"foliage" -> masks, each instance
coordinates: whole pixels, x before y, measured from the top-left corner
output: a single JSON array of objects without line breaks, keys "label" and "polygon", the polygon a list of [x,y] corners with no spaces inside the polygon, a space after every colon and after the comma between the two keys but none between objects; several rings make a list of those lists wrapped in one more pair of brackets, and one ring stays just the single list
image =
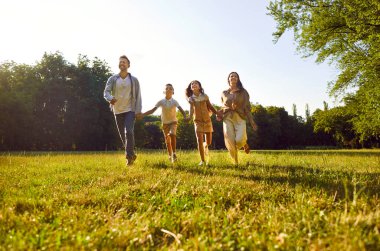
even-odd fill
[{"label": "foliage", "polygon": [[322,131],[326,133],[331,134],[340,145],[347,147],[347,146],[353,148],[358,146],[359,139],[355,134],[353,128],[352,120],[354,116],[352,113],[348,113],[346,108],[342,107],[336,107],[329,110],[325,111],[320,110],[315,112],[314,119],[315,117],[315,122],[314,127],[315,131]]},{"label": "foliage", "polygon": [[15,154],[0,154],[0,250],[9,250],[170,250],[375,250],[380,246],[379,167],[378,162],[380,151],[255,151],[249,155],[241,154],[241,166],[233,166],[226,151],[211,151],[211,167],[197,167],[199,157],[197,151],[178,151],[178,164],[172,165],[161,151],[141,151],[133,168],[125,168],[124,153],[99,153],[63,154],[59,153]]},{"label": "foliage", "polygon": [[317,62],[329,61],[336,64],[340,70],[340,74],[335,82],[331,86],[331,94],[346,96],[348,91],[354,88],[358,90],[352,97],[355,101],[350,103],[348,110],[353,108],[357,110],[353,121],[356,132],[363,139],[380,138],[380,122],[379,115],[380,100],[379,96],[380,74],[380,4],[378,0],[363,1],[359,0],[323,0],[319,1],[309,0],[304,1],[294,0],[276,0],[270,2],[268,9],[270,15],[277,21],[277,30],[274,34],[276,42],[286,30],[292,30],[299,49],[307,56],[317,54]]},{"label": "foliage", "polygon": [[[33,65],[17,64],[13,62],[6,62],[0,65],[0,151],[26,150],[115,150],[123,148],[114,120],[114,117],[103,97],[103,91],[106,80],[111,74],[108,64],[97,58],[91,60],[80,54],[76,64],[68,63],[60,52],[51,54],[45,54],[40,61]],[[295,114],[291,116],[281,107],[264,107],[258,104],[252,104],[251,111],[259,129],[255,131],[247,124],[248,142],[252,149],[279,149],[302,148],[309,146],[330,146],[339,145],[346,146],[341,137],[337,137],[333,140],[333,132],[321,128],[320,117],[309,116],[306,120],[298,116],[294,107]],[[361,98],[357,95],[346,98],[347,112],[353,117],[339,117],[350,121],[335,121],[337,127],[341,123],[350,125],[354,138],[361,140],[361,147],[370,147],[379,146],[379,138],[373,132],[379,129],[377,122],[365,124],[362,120],[379,119],[378,94],[378,87],[374,89],[360,89],[357,93],[368,98]],[[136,148],[165,149],[165,145],[159,116],[148,116],[141,120],[137,120],[135,126]],[[193,149],[197,148],[193,122],[184,122],[182,115],[178,111],[177,149]],[[223,130],[223,125],[213,114],[211,118],[214,128],[212,149],[225,149]],[[317,121],[319,128],[315,133],[312,128]],[[324,111],[329,111],[326,103]]]}]

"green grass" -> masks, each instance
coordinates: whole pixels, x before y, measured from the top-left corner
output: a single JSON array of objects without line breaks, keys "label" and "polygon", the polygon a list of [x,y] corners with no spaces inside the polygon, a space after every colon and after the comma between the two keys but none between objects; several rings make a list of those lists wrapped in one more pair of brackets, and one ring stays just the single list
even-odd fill
[{"label": "green grass", "polygon": [[179,160],[175,165],[170,164],[164,151],[140,151],[134,167],[126,167],[122,153],[3,153],[0,158],[0,250],[40,249],[89,250],[153,250],[303,250],[378,250],[380,246],[380,151],[255,151],[248,155],[240,154],[241,165],[233,166],[226,151],[211,151],[211,167],[198,167],[199,157],[196,151],[181,151],[177,153]]}]

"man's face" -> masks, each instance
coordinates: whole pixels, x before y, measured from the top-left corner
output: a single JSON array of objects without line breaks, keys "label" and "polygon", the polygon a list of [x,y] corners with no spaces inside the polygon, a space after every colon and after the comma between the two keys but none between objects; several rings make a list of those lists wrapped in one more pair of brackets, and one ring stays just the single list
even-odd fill
[{"label": "man's face", "polygon": [[121,71],[125,70],[129,68],[129,64],[127,59],[121,58],[119,61],[119,68]]}]

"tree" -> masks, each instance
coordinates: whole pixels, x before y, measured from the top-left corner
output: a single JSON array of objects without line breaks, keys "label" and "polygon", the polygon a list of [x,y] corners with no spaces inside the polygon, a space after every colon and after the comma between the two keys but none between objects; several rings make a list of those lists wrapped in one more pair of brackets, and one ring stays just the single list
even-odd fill
[{"label": "tree", "polygon": [[352,122],[353,114],[348,111],[345,107],[335,107],[331,109],[326,111],[320,110],[314,113],[315,123],[314,128],[315,132],[323,132],[332,135],[338,144],[344,147],[349,147],[353,148],[359,146],[359,139],[356,135],[354,131]]},{"label": "tree", "polygon": [[[277,23],[277,31],[273,34],[276,42],[286,30],[293,30],[295,39],[298,43],[298,48],[306,56],[317,54],[317,62],[328,61],[337,65],[340,70],[337,80],[330,85],[330,94],[339,97],[346,97],[348,90],[354,88],[359,90],[350,97],[355,101],[350,104],[360,105],[359,111],[353,114],[354,127],[356,131],[362,138],[379,137],[380,133],[380,120],[378,116],[380,107],[380,98],[374,98],[370,95],[365,95],[375,91],[375,96],[379,97],[380,73],[380,4],[378,0],[323,0],[319,1],[311,0],[300,1],[296,0],[276,0],[270,2],[268,9],[270,14]],[[370,127],[363,125],[371,123]]]}]

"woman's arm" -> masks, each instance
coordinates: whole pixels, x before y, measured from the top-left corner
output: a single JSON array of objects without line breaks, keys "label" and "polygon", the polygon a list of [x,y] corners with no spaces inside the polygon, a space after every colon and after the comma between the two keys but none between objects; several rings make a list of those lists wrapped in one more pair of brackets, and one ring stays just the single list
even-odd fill
[{"label": "woman's arm", "polygon": [[210,111],[212,111],[213,114],[217,114],[217,112],[215,108],[213,106],[207,98],[207,106]]}]

